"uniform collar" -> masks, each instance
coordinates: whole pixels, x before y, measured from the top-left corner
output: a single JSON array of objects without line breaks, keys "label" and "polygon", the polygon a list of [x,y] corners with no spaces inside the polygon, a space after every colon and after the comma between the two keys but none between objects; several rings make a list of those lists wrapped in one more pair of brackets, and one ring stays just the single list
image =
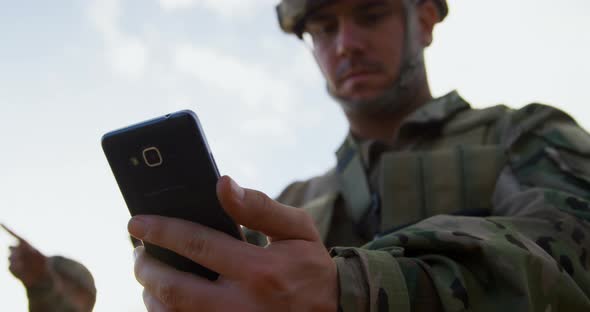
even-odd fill
[{"label": "uniform collar", "polygon": [[406,118],[402,123],[401,129],[407,125],[412,124],[424,124],[441,123],[447,120],[458,112],[470,108],[470,105],[459,95],[457,91],[453,91],[443,96],[432,100],[417,109]]},{"label": "uniform collar", "polygon": [[[411,128],[418,126],[439,125],[450,119],[457,113],[471,107],[469,103],[464,100],[455,90],[441,97],[433,99],[417,109],[402,121],[398,137],[398,139],[407,137]],[[349,150],[348,154],[353,150],[360,153],[364,164],[368,167],[371,162],[371,155],[375,149],[381,150],[386,148],[387,145],[375,140],[361,140],[354,138],[350,132],[336,154],[338,158],[339,166],[342,166],[342,155],[344,150]]]}]

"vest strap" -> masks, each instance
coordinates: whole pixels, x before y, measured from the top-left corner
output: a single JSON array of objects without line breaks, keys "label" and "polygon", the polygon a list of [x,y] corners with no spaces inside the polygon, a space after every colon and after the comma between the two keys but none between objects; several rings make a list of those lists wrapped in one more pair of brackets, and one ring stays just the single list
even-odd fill
[{"label": "vest strap", "polygon": [[337,174],[343,197],[345,201],[345,206],[348,214],[352,219],[355,224],[359,224],[368,211],[372,201],[372,197],[367,177],[365,173],[365,168],[362,162],[361,156],[356,145],[351,138],[347,138],[343,145],[339,149],[336,154],[337,156]]}]

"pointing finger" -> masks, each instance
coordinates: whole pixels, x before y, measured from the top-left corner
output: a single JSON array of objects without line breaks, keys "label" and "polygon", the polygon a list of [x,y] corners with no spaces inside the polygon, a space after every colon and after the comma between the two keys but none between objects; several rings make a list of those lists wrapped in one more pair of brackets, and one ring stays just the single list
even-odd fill
[{"label": "pointing finger", "polygon": [[0,224],[1,227],[12,236],[16,238],[17,239],[22,242],[22,241],[26,241],[21,237],[6,226],[4,224]]}]

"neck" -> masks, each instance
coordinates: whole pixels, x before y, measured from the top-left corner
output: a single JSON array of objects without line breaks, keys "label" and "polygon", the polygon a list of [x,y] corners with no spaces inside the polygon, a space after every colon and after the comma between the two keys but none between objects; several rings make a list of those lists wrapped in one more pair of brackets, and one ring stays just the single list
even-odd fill
[{"label": "neck", "polygon": [[346,113],[352,135],[357,138],[363,140],[377,140],[386,143],[393,143],[404,119],[414,111],[432,100],[432,96],[428,84],[426,84],[414,93],[414,95],[400,100],[407,102],[403,105],[406,109],[392,113],[386,113],[372,114],[368,115],[351,112]]}]

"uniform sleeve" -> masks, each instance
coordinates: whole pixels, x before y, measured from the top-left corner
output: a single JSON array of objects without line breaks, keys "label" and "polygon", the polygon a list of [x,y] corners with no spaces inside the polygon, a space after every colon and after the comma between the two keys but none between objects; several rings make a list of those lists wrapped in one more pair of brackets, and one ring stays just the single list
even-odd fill
[{"label": "uniform sleeve", "polygon": [[59,290],[58,287],[57,279],[54,275],[52,278],[48,278],[38,283],[37,285],[27,288],[27,295],[29,303],[29,312],[44,312],[48,311],[61,312],[80,312],[75,308],[73,307]]},{"label": "uniform sleeve", "polygon": [[517,112],[506,126],[503,141],[509,161],[498,179],[494,195],[492,216],[484,218],[440,215],[380,238],[361,248],[340,248],[331,250],[338,267],[341,311],[548,311],[590,311],[590,150],[590,138],[570,118],[548,107],[534,105]]}]

